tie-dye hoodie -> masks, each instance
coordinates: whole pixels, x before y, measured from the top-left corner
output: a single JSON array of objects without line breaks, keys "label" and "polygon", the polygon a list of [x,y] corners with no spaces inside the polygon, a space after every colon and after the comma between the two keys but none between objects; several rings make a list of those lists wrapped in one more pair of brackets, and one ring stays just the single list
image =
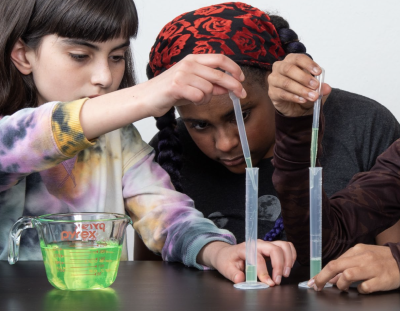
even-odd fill
[{"label": "tie-dye hoodie", "polygon": [[[27,108],[0,119],[0,260],[6,260],[8,253],[8,235],[13,224],[23,215],[35,216],[52,213],[78,212],[106,212],[129,213],[134,223],[134,228],[141,236],[145,244],[154,252],[162,254],[163,259],[167,261],[179,261],[189,266],[204,268],[196,263],[196,257],[201,248],[209,242],[218,240],[233,244],[236,240],[229,231],[219,229],[194,208],[194,202],[185,195],[175,191],[166,172],[155,162],[153,149],[143,141],[133,124],[101,136],[94,141],[89,141],[85,138],[79,120],[79,114],[85,99],[69,103],[50,102],[37,108]],[[22,235],[20,249],[20,260],[42,260],[36,229],[28,229]],[[126,259],[126,251],[121,258]]]}]

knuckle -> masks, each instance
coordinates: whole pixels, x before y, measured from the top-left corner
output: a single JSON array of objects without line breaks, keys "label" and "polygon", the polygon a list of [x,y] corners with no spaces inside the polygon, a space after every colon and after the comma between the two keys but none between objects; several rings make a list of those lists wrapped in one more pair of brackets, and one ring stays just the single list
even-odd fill
[{"label": "knuckle", "polygon": [[373,292],[373,290],[370,285],[366,282],[364,282],[359,285],[360,286],[359,289],[361,289],[362,293],[369,294]]},{"label": "knuckle", "polygon": [[284,79],[282,82],[282,87],[285,89],[289,89],[292,83],[292,80],[290,79]]},{"label": "knuckle", "polygon": [[295,58],[296,57],[296,53],[290,53],[286,55],[285,60],[291,60]]},{"label": "knuckle", "polygon": [[294,53],[294,54],[293,58],[296,63],[300,62],[305,55],[303,54]]},{"label": "knuckle", "polygon": [[288,64],[287,64],[284,66],[283,66],[282,70],[285,75],[288,75],[293,69],[295,65],[294,65],[290,63]]},{"label": "knuckle", "polygon": [[282,91],[279,92],[278,97],[280,99],[284,101],[287,99],[286,96],[286,92],[282,90]]},{"label": "knuckle", "polygon": [[181,63],[182,62],[191,62],[195,59],[195,55],[194,54],[190,54],[186,56],[182,59]]},{"label": "knuckle", "polygon": [[345,270],[342,275],[344,279],[348,281],[353,280],[355,276],[353,272],[350,270]]},{"label": "knuckle", "polygon": [[337,265],[338,265],[337,260],[333,260],[329,262],[325,267],[326,270],[331,273],[331,272],[336,271]]},{"label": "knuckle", "polygon": [[191,61],[186,59],[184,59],[179,63],[179,67],[177,71],[183,73],[181,72],[185,72],[189,71],[189,70],[192,66]]},{"label": "knuckle", "polygon": [[219,63],[223,63],[227,61],[227,57],[225,55],[221,54],[214,54],[216,55],[216,59]]},{"label": "knuckle", "polygon": [[374,261],[375,257],[375,253],[371,251],[367,251],[366,253],[365,251],[364,257],[365,261]]},{"label": "knuckle", "polygon": [[214,88],[212,84],[210,83],[208,83],[205,87],[205,92],[208,94],[212,94]]},{"label": "knuckle", "polygon": [[225,73],[223,71],[219,70],[214,70],[215,79],[220,80],[222,80],[224,77]]},{"label": "knuckle", "polygon": [[277,61],[273,63],[272,68],[272,74],[274,71],[275,69],[275,72],[282,63],[282,61]]},{"label": "knuckle", "polygon": [[204,95],[200,92],[193,92],[192,95],[192,101],[195,103],[201,103],[204,98]]},{"label": "knuckle", "polygon": [[354,246],[353,249],[358,252],[361,251],[363,251],[365,247],[365,244],[358,244]]}]

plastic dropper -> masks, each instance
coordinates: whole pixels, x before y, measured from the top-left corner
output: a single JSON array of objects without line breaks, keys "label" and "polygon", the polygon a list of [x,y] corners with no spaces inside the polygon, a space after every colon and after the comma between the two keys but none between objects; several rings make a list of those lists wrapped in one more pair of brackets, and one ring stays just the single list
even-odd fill
[{"label": "plastic dropper", "polygon": [[[245,128],[242,111],[239,98],[231,91],[229,91],[229,96],[231,99],[233,103],[236,120],[240,138],[246,164],[248,168],[252,168],[252,164],[251,159],[248,142],[245,130]],[[228,75],[232,76],[229,72],[225,71]]]}]

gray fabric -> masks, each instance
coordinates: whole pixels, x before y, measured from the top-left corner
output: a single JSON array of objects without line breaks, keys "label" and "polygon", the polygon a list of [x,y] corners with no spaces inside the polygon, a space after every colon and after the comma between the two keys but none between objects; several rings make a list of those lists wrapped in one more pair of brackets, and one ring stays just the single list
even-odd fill
[{"label": "gray fabric", "polygon": [[375,163],[376,158],[393,143],[396,139],[400,137],[400,127],[395,117],[391,114],[389,110],[375,101],[362,96],[337,89],[333,89],[328,99],[323,107],[323,111],[325,116],[325,130],[322,143],[323,149],[323,154],[319,157],[324,173],[324,189],[328,196],[330,196],[347,185],[350,180],[356,173],[370,170]]},{"label": "gray fabric", "polygon": [[[369,170],[375,162],[376,157],[400,136],[400,125],[392,114],[384,107],[371,99],[334,88],[323,107],[325,118],[325,134],[323,140],[323,154],[320,160],[324,170],[324,187],[328,196],[345,187],[355,173]],[[231,231],[236,237],[238,243],[245,241],[245,175],[232,173],[221,165],[205,156],[198,148],[189,135],[183,122],[178,120],[178,130],[184,149],[184,161],[181,173],[184,192],[194,200],[196,208],[220,227]],[[272,183],[273,166],[270,158],[263,160],[257,165],[260,169],[259,176],[259,210],[258,237],[261,238],[273,228],[274,223],[280,212],[281,207]],[[155,148],[158,155],[158,139],[156,135],[149,144]],[[286,239],[284,234],[281,238]]]}]

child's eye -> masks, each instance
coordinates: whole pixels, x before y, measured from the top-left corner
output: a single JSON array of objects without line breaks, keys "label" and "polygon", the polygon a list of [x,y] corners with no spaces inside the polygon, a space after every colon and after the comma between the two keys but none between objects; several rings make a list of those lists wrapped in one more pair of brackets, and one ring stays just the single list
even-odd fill
[{"label": "child's eye", "polygon": [[77,54],[69,53],[70,57],[75,60],[78,61],[82,61],[86,60],[89,56],[85,54]]},{"label": "child's eye", "polygon": [[[243,120],[245,121],[245,120],[249,118],[250,114],[251,111],[249,110],[244,110],[246,111],[242,111]],[[236,123],[236,118],[235,116],[232,120],[232,122]]]},{"label": "child's eye", "polygon": [[206,122],[191,122],[190,127],[195,129],[198,130],[203,130],[207,128],[209,124]]},{"label": "child's eye", "polygon": [[126,59],[125,58],[125,57],[121,55],[115,55],[110,57],[113,62],[119,62]]},{"label": "child's eye", "polygon": [[250,115],[250,110],[247,110],[242,112],[243,118],[245,121]]}]

